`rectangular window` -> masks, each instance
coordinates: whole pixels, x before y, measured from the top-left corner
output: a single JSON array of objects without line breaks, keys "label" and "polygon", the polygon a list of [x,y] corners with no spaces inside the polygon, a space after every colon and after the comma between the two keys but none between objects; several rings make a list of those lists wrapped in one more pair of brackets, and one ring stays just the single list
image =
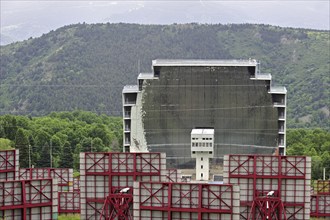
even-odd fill
[{"label": "rectangular window", "polygon": [[201,157],[201,161],[203,161],[203,157]]},{"label": "rectangular window", "polygon": [[203,173],[201,173],[201,177],[203,177]]},{"label": "rectangular window", "polygon": [[203,169],[203,165],[201,165],[201,169]]}]

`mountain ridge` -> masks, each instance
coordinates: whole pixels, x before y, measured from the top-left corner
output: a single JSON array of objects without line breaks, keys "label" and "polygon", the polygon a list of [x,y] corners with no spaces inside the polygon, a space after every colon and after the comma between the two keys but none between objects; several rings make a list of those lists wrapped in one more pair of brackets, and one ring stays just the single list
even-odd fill
[{"label": "mountain ridge", "polygon": [[192,23],[188,24],[158,25],[144,25],[120,23],[88,24],[83,23],[65,26],[50,32],[39,37],[1,47],[0,82],[0,104],[1,114],[9,113],[14,114],[45,115],[53,111],[61,111],[84,110],[113,115],[121,115],[121,90],[125,84],[136,84],[136,78],[139,72],[150,72],[151,60],[156,59],[242,59],[255,58],[261,61],[261,72],[271,72],[275,84],[286,86],[288,90],[288,127],[321,127],[326,128],[329,123],[329,71],[330,67],[329,42],[329,31],[324,31],[308,29],[284,28],[268,25],[242,24],[221,25]]}]

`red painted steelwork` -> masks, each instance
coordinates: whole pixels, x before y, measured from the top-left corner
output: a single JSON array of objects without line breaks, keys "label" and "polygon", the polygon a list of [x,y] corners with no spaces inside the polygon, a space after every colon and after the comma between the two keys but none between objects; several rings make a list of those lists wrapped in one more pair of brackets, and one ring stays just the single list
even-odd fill
[{"label": "red painted steelwork", "polygon": [[179,182],[180,176],[179,178],[177,169],[167,169],[166,172],[166,177],[167,181],[165,182],[169,181],[170,182]]},{"label": "red painted steelwork", "polygon": [[311,198],[311,217],[315,217],[319,218],[324,217],[330,217],[330,194],[325,195],[325,194],[323,195],[312,195]]},{"label": "red painted steelwork", "polygon": [[80,191],[80,177],[74,177],[73,180],[73,191]]},{"label": "red painted steelwork", "polygon": [[13,180],[17,179],[16,178],[16,173],[18,170],[18,150],[6,150],[4,151],[0,151],[0,181]]},{"label": "red painted steelwork", "polygon": [[140,200],[134,210],[139,212],[137,219],[194,219],[198,220],[221,219],[233,219],[233,186],[224,184],[220,185],[216,184],[186,183],[176,183],[168,182],[170,183],[158,182],[138,182],[139,187],[133,192],[137,194]]},{"label": "red painted steelwork", "polygon": [[128,209],[126,205],[121,205],[121,201],[126,201],[122,204],[131,203],[132,199],[132,194],[118,194],[119,191],[125,188],[133,188],[133,182],[141,180],[150,181],[154,179],[160,180],[161,174],[165,175],[165,171],[163,165],[166,166],[165,155],[162,157],[162,153],[83,153],[80,165],[81,171],[81,195],[82,201],[81,214],[82,218],[91,219],[109,219],[113,214],[117,217],[113,219],[122,219],[122,216],[117,213],[126,213],[128,217],[132,210],[130,205]]},{"label": "red painted steelwork", "polygon": [[[310,190],[309,180],[306,175],[307,171],[310,172],[310,167],[307,169],[306,161],[306,157],[302,157],[259,155],[228,155],[225,163],[224,172],[224,183],[236,184],[240,186],[241,214],[241,219],[246,219],[263,220],[266,215],[271,215],[273,219],[285,220],[286,219],[305,219],[309,214],[308,204],[310,201],[308,193]],[[272,191],[275,197],[272,199],[265,196]],[[268,200],[268,211],[263,206],[267,205]]]},{"label": "red painted steelwork", "polygon": [[19,178],[27,180],[28,179],[35,179],[52,178],[56,178],[58,182],[58,191],[73,191],[69,189],[72,187],[73,181],[73,173],[72,169],[66,168],[24,168],[19,170]]},{"label": "red painted steelwork", "polygon": [[324,195],[330,194],[330,180],[317,180],[316,183],[316,187],[315,192],[317,195],[326,194]]},{"label": "red painted steelwork", "polygon": [[[284,210],[284,206],[280,198],[276,197],[272,198],[273,197],[260,197],[258,198],[257,198],[253,201],[251,210],[248,217],[249,220],[259,219],[264,220],[271,220],[269,219],[275,220],[279,220],[283,214],[285,220],[286,218],[286,214]],[[279,213],[280,210],[283,213]],[[255,213],[252,212],[257,212]]]},{"label": "red painted steelwork", "polygon": [[59,204],[58,205],[58,212],[59,214],[64,213],[80,213],[80,193],[79,191],[75,191],[73,192],[59,192],[58,195]]},{"label": "red painted steelwork", "polygon": [[57,216],[57,213],[53,211],[58,207],[52,207],[57,204],[57,197],[53,196],[58,192],[52,187],[54,187],[52,179],[40,179],[38,180],[18,180],[12,181],[0,182],[0,219],[20,219],[24,220],[43,219],[53,219],[53,216]]},{"label": "red painted steelwork", "polygon": [[102,210],[102,215],[100,216],[100,220],[104,219],[109,220],[117,219],[120,220],[132,220],[133,218],[131,211],[133,199],[133,197],[131,193],[128,194],[124,193],[120,193],[116,194],[113,194],[107,197],[103,205]]}]

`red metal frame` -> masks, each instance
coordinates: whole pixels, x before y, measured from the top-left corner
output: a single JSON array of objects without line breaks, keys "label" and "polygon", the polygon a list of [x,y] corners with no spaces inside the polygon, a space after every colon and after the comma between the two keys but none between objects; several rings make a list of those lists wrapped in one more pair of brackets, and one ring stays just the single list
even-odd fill
[{"label": "red metal frame", "polygon": [[[307,168],[306,157],[302,157],[259,155],[229,155],[225,156],[224,179],[224,183],[236,184],[240,186],[241,214],[241,219],[247,219],[264,220],[264,216],[273,217],[270,219],[277,219],[281,220],[288,219],[303,219],[309,214],[307,205],[310,201],[307,192],[310,191],[310,182],[307,178],[306,173],[309,168]],[[266,194],[274,190],[273,197],[267,197]],[[264,209],[266,204],[266,207],[268,202],[268,209]]]},{"label": "red metal frame", "polygon": [[[111,215],[115,215],[117,219],[122,219],[121,213],[126,213],[128,217],[132,210],[131,205],[127,206],[122,204],[131,203],[132,199],[132,194],[119,194],[120,190],[127,188],[133,189],[133,185],[134,181],[144,180],[149,181],[153,180],[153,177],[159,181],[161,175],[165,176],[165,170],[166,162],[165,155],[160,153],[110,153],[82,153],[81,168],[81,186],[82,203],[83,207],[81,207],[82,213],[82,218],[91,219],[97,219],[102,218],[109,219]],[[122,202],[124,199],[125,203]]]},{"label": "red metal frame", "polygon": [[58,198],[59,202],[58,207],[58,212],[59,214],[64,213],[80,213],[80,192],[78,191],[74,191],[72,192],[58,192]]},{"label": "red metal frame", "polygon": [[0,218],[7,219],[20,219],[24,220],[31,219],[41,219],[43,218],[52,219],[57,213],[54,212],[54,207],[57,203],[57,197],[53,196],[58,192],[54,190],[53,179],[40,179],[38,180],[18,180],[12,181],[0,182],[0,195],[2,195],[0,198]]},{"label": "red metal frame", "polygon": [[16,173],[18,170],[18,165],[19,167],[18,160],[18,150],[7,150],[3,151],[0,151],[0,181],[13,180],[17,179],[16,178]]},{"label": "red metal frame", "polygon": [[166,177],[165,181],[168,182],[166,181],[173,182],[179,182],[180,177],[179,177],[177,169],[167,169],[166,172]]},{"label": "red metal frame", "polygon": [[310,212],[311,217],[315,217],[319,218],[324,217],[330,217],[330,194],[326,195],[325,194],[323,195],[312,195],[311,198],[311,214]]},{"label": "red metal frame", "polygon": [[[281,219],[281,216],[284,216],[284,219],[287,219],[284,207],[284,205],[280,198],[276,197],[277,198],[265,197],[259,197],[254,200],[252,204],[252,207],[249,214],[248,219],[260,219],[265,220],[272,219],[277,220]],[[256,213],[255,210],[259,210]],[[279,211],[281,212],[283,213],[279,213]]]},{"label": "red metal frame", "polygon": [[74,177],[73,180],[73,191],[80,191],[80,177]]},{"label": "red metal frame", "polygon": [[[138,182],[138,188],[134,189],[134,194],[140,197],[136,208],[136,203],[134,203],[134,210],[138,211],[138,217],[145,219],[152,219],[153,216],[158,216],[158,219],[196,219],[200,220],[217,219],[233,219],[234,209],[233,185],[221,184],[183,183],[176,183],[170,182],[166,183],[162,182]],[[238,202],[238,195],[236,205],[238,210],[239,200]]]},{"label": "red metal frame", "polygon": [[58,191],[72,191],[73,179],[73,170],[69,168],[21,168],[23,169],[19,169],[19,178],[27,180],[28,179],[35,179],[52,178],[56,178],[58,182]]},{"label": "red metal frame", "polygon": [[105,219],[108,220],[118,219],[123,220],[132,220],[133,218],[131,211],[133,199],[133,197],[131,193],[125,194],[127,193],[119,193],[117,194],[113,194],[107,197],[102,208],[102,212],[103,215],[102,217],[101,215],[99,220],[104,219],[103,217],[104,215]]},{"label": "red metal frame", "polygon": [[330,194],[330,180],[317,180],[316,183],[316,189],[314,189],[314,193],[316,193],[318,195],[325,195],[323,194],[327,195]]}]

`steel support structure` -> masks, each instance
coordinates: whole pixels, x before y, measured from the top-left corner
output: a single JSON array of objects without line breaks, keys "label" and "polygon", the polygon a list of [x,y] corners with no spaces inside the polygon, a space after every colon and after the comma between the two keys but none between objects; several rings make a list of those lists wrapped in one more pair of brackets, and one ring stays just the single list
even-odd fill
[{"label": "steel support structure", "polygon": [[325,194],[323,195],[312,195],[311,198],[311,217],[324,218],[328,217],[329,219],[330,217],[330,194],[326,195]]},{"label": "steel support structure", "polygon": [[330,180],[317,180],[315,184],[314,191],[315,194],[320,195],[324,194],[326,195],[330,194]]},{"label": "steel support structure", "polygon": [[59,214],[66,213],[80,213],[80,192],[78,191],[74,191],[72,192],[58,192],[58,198],[59,202],[58,207],[58,212]]},{"label": "steel support structure", "polygon": [[[278,220],[282,217],[281,216],[285,217],[282,219],[287,219],[285,211],[284,206],[280,198],[276,197],[276,198],[269,197],[268,196],[264,197],[260,197],[255,199],[252,204],[252,207],[249,214],[248,219],[252,220],[255,219],[269,220],[270,219]],[[257,210],[257,212],[254,211]]]},{"label": "steel support structure", "polygon": [[8,220],[15,219],[27,220],[44,219],[57,219],[57,189],[56,180],[50,179],[41,179],[37,180],[16,180],[12,181],[0,182],[0,219],[4,219]]},{"label": "steel support structure", "polygon": [[67,168],[23,168],[19,169],[19,178],[27,180],[28,179],[35,179],[52,178],[56,178],[58,183],[58,191],[72,191],[73,189],[73,169]]},{"label": "steel support structure", "polygon": [[80,177],[74,177],[73,180],[73,191],[80,191]]},{"label": "steel support structure", "polygon": [[[80,158],[80,168],[81,174],[80,178],[81,190],[81,219],[109,219],[110,217],[117,216],[112,219],[125,219],[124,216],[130,216],[132,211],[132,205],[131,205],[133,197],[132,193],[134,181],[166,181],[166,155],[163,153],[105,153],[81,153]],[[124,189],[128,189],[124,194],[120,191]]]},{"label": "steel support structure", "polygon": [[[119,192],[121,193],[109,195],[105,200],[104,204],[102,208],[102,212],[101,212],[105,217],[106,220],[118,219],[121,220],[133,220],[133,217],[131,211],[133,203],[133,198],[132,193],[127,193]],[[102,215],[99,219],[103,219]]]},{"label": "steel support structure", "polygon": [[167,169],[166,172],[166,182],[179,182],[181,178],[180,177],[181,175],[177,169]]},{"label": "steel support structure", "polygon": [[136,182],[134,188],[134,218],[140,220],[149,220],[153,219],[160,220],[174,220],[185,219],[208,220],[220,219],[233,220],[239,219],[239,190],[238,186],[228,185],[224,184],[220,185],[216,184],[188,183],[174,183],[170,182],[166,183],[162,182]]},{"label": "steel support structure", "polygon": [[224,158],[224,182],[230,184],[235,184],[240,186],[241,210],[241,219],[246,219],[261,220],[269,218],[282,220],[291,219],[309,219],[310,211],[310,189],[311,161],[309,157],[295,156],[281,156],[259,155],[226,155]]},{"label": "steel support structure", "polygon": [[3,150],[5,151],[0,151],[0,181],[13,180],[17,179],[17,175],[19,167],[19,151],[17,150]]}]

